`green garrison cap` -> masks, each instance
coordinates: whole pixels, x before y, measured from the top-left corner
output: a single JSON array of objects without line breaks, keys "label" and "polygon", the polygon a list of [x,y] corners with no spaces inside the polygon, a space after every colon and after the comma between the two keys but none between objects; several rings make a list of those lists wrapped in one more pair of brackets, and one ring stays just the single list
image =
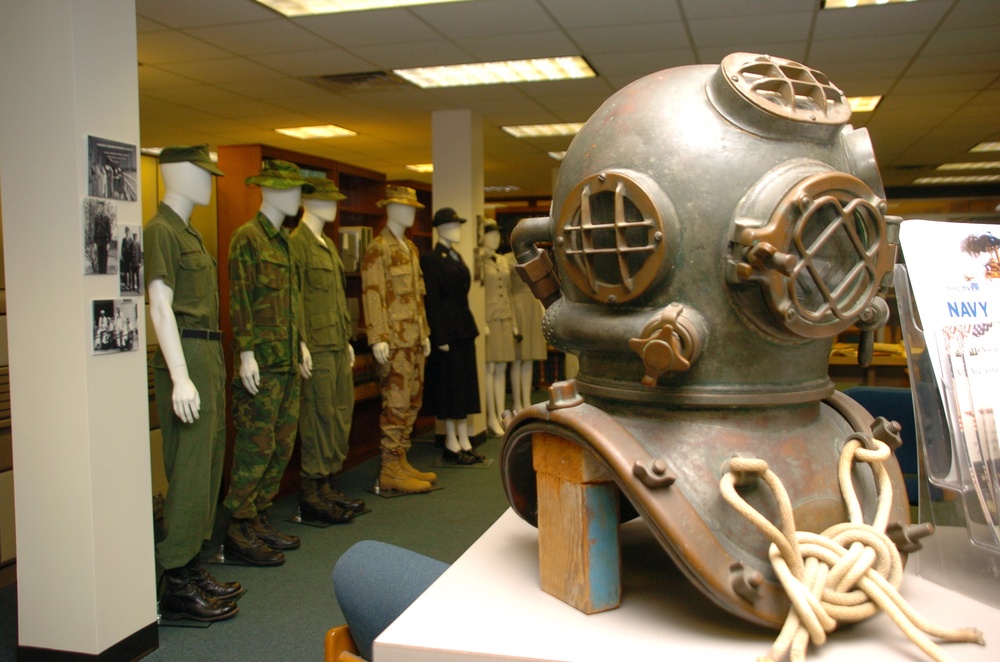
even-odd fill
[{"label": "green garrison cap", "polygon": [[246,177],[246,186],[255,185],[277,189],[288,189],[302,186],[304,192],[312,192],[312,186],[303,177],[298,166],[287,161],[276,159],[264,159],[260,174]]},{"label": "green garrison cap", "polygon": [[313,188],[313,191],[303,190],[303,197],[308,198],[328,200],[332,200],[336,201],[345,199],[347,196],[341,193],[335,183],[331,180],[325,177],[310,177],[306,179],[307,184]]},{"label": "green garrison cap", "polygon": [[173,146],[164,148],[160,153],[158,159],[160,164],[172,163],[189,162],[200,167],[214,175],[223,176],[225,173],[218,168],[212,160],[209,152],[207,144],[192,146]]}]

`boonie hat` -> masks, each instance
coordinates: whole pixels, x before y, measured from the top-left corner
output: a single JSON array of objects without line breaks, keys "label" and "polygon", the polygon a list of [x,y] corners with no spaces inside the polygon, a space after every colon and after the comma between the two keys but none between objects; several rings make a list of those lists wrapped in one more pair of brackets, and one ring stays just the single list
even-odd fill
[{"label": "boonie hat", "polygon": [[391,203],[397,203],[412,206],[422,210],[425,206],[417,200],[416,191],[412,188],[403,186],[387,185],[386,190],[386,198],[377,202],[376,205],[381,208]]},{"label": "boonie hat", "polygon": [[434,216],[432,224],[434,228],[447,223],[457,223],[461,224],[465,223],[467,219],[460,217],[454,209],[449,207],[445,207],[437,211]]},{"label": "boonie hat", "polygon": [[312,186],[303,177],[298,166],[290,162],[278,159],[265,159],[259,174],[246,177],[246,186],[255,185],[278,189],[289,189],[302,186],[304,192],[312,191]]},{"label": "boonie hat", "polygon": [[225,173],[212,161],[207,144],[192,146],[173,146],[164,148],[160,153],[158,158],[159,164],[189,162],[217,176],[223,176]]},{"label": "boonie hat", "polygon": [[347,196],[340,192],[336,184],[331,180],[325,177],[308,177],[306,180],[307,184],[312,190],[303,189],[303,197],[307,198],[338,201],[346,198]]}]

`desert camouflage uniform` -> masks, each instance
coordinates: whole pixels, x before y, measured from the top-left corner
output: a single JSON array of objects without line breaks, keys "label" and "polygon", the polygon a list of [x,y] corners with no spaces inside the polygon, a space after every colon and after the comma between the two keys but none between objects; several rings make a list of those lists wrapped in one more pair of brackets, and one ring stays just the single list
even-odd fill
[{"label": "desert camouflage uniform", "polygon": [[390,353],[386,365],[376,364],[382,393],[381,434],[380,444],[383,450],[409,449],[411,432],[421,405],[424,369],[423,344],[430,334],[423,303],[425,289],[416,248],[406,237],[399,241],[387,227],[367,246],[362,265],[363,301],[369,345],[388,342]]},{"label": "desert camouflage uniform", "polygon": [[236,360],[243,351],[252,351],[260,372],[260,387],[256,396],[247,392],[236,369],[233,380],[233,413],[236,435],[230,485],[224,504],[235,519],[249,519],[270,506],[294,447],[300,403],[300,379],[297,366],[301,361],[300,341],[304,340],[299,277],[292,264],[287,231],[276,229],[264,214],[258,213],[256,217],[241,226],[232,235],[229,260],[230,286],[230,305]]},{"label": "desert camouflage uniform", "polygon": [[290,235],[289,242],[301,285],[308,348],[313,360],[313,375],[302,386],[299,426],[301,441],[301,466],[303,479],[319,479],[339,473],[348,452],[348,438],[352,420],[354,400],[353,371],[349,362],[348,345],[352,325],[345,294],[346,280],[342,261],[331,240],[323,235],[323,245],[303,222]]}]

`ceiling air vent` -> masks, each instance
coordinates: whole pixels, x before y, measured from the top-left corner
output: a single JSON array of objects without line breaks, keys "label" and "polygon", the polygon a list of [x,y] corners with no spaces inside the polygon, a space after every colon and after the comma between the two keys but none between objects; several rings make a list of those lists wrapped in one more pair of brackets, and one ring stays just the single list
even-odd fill
[{"label": "ceiling air vent", "polygon": [[372,71],[370,72],[362,72],[311,77],[304,78],[305,81],[333,92],[342,93],[365,92],[392,89],[410,85],[410,83],[390,72],[382,71]]}]

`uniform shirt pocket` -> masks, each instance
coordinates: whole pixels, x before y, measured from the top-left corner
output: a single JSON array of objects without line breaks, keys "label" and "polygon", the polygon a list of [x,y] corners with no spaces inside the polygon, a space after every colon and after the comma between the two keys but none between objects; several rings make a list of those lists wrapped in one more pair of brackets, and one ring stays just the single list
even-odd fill
[{"label": "uniform shirt pocket", "polygon": [[188,253],[182,253],[179,259],[179,268],[176,275],[175,292],[175,298],[189,298],[196,301],[206,297],[211,291],[215,278],[212,267],[212,259],[208,254],[200,252],[192,252]]},{"label": "uniform shirt pocket", "polygon": [[321,291],[327,291],[332,287],[334,278],[334,272],[331,266],[323,265],[321,266],[309,266],[306,277],[309,287]]}]

